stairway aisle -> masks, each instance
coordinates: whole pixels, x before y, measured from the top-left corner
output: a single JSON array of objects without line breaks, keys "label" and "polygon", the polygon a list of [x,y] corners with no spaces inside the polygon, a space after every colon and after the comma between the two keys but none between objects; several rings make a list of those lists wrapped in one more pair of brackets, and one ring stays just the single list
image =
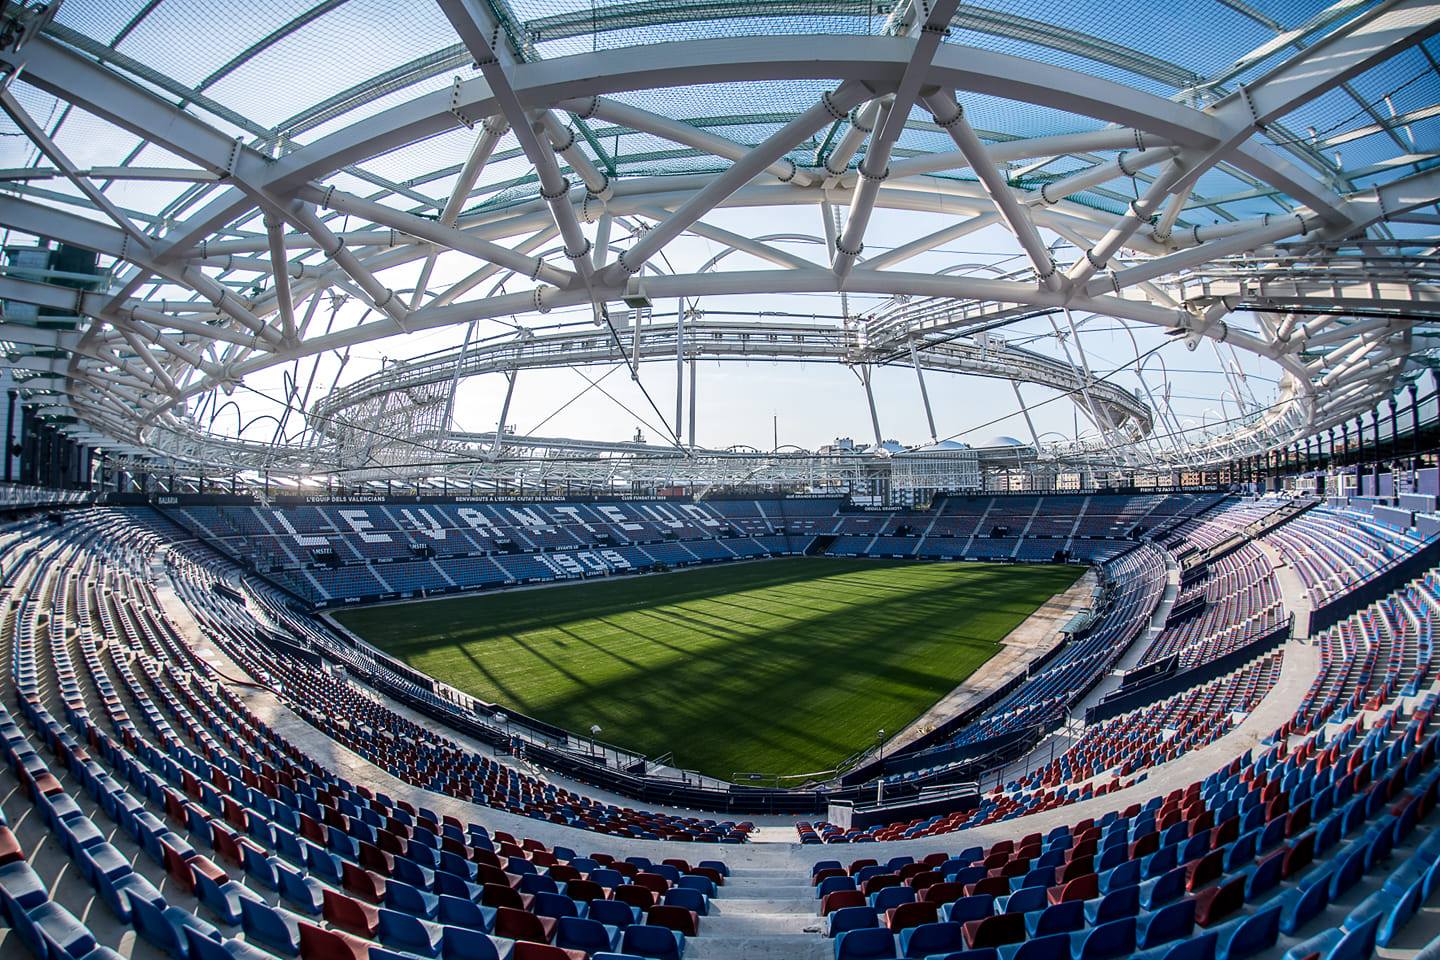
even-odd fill
[{"label": "stairway aisle", "polygon": [[815,896],[815,890],[795,868],[735,867],[717,897],[711,901],[709,915],[701,920],[701,936],[686,942],[686,960],[730,960],[742,956],[750,960],[826,960],[833,955],[833,945],[822,936],[823,920],[818,915],[819,902]]}]

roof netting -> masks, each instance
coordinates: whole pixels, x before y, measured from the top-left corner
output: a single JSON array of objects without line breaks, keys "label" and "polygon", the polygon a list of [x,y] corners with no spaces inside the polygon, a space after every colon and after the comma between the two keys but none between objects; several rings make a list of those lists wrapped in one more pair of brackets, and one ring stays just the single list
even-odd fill
[{"label": "roof netting", "polygon": [[[69,0],[57,14],[54,35],[120,68],[216,126],[278,155],[449,83],[472,66],[443,12],[433,3],[396,4],[387,0]],[[1373,7],[1368,1],[1328,5],[1322,0],[1180,0],[1159,4],[1144,0],[989,0],[960,4],[947,40],[1062,67],[1199,107],[1215,100]],[[674,0],[670,2],[574,2],[567,0],[491,0],[517,57],[530,61],[679,40],[774,35],[873,35],[885,31],[893,4],[861,0]],[[1407,156],[1424,153],[1437,137],[1435,51],[1421,45],[1303,107],[1266,132],[1266,143],[1289,161],[1300,160],[1331,178],[1369,184],[1413,172]],[[684,86],[617,94],[614,98],[705,128],[747,146],[758,143],[816,100],[827,85],[815,81]],[[468,135],[460,130],[365,161],[349,173],[367,179],[369,195],[406,182],[412,207],[442,204],[445,186],[464,158]],[[182,165],[139,141],[21,85],[17,93],[74,157],[89,165]],[[649,134],[591,122],[581,149],[612,175],[709,172],[715,158],[691,154]],[[982,138],[992,141],[1099,129],[1100,121],[1033,104],[961,93],[962,102]],[[1196,194],[1221,201],[1193,206],[1195,223],[1239,219],[1290,208],[1290,203],[1229,170],[1207,173]],[[520,153],[507,143],[472,201],[524,196],[526,173],[506,168]],[[953,149],[947,138],[918,107],[894,149],[897,158]],[[1124,204],[1154,175],[1151,169],[1130,182],[1108,181],[1075,198],[1108,211]],[[144,216],[169,214],[151,183],[145,190],[116,188]],[[1059,156],[1016,181],[1037,186],[1062,174],[1072,163]],[[794,162],[810,165],[834,131],[824,131],[789,153]],[[204,192],[191,186],[173,185],[170,201]]]},{"label": "roof netting", "polygon": [[[932,4],[901,0],[65,0],[25,65],[0,52],[11,100],[0,114],[0,200],[12,214],[6,243],[57,242],[99,252],[106,290],[75,304],[89,338],[67,363],[74,408],[114,435],[145,443],[172,418],[235,409],[279,423],[369,375],[390,383],[390,361],[544,332],[629,322],[632,370],[662,343],[638,325],[645,301],[679,319],[665,361],[682,354],[686,316],[708,323],[714,357],[753,356],[750,328],[782,320],[823,330],[814,343],[767,334],[775,362],[894,363],[977,333],[979,344],[1040,343],[1056,369],[1121,368],[1171,344],[1215,353],[1214,370],[1165,369],[1162,407],[1199,420],[1205,436],[1254,420],[1259,445],[1321,422],[1330,412],[1298,406],[1319,395],[1341,412],[1392,381],[1418,351],[1398,333],[1366,334],[1368,317],[1333,321],[1354,290],[1326,291],[1329,277],[1376,279],[1367,297],[1393,311],[1419,302],[1391,283],[1414,238],[1434,236],[1432,171],[1440,159],[1440,46],[1427,0],[976,0],[959,3],[940,44]],[[1247,287],[1302,275],[1273,238],[1314,240],[1312,285]],[[1230,402],[1186,377],[1266,375],[1276,403],[1230,381]],[[1277,319],[1329,297],[1335,307],[1314,323]],[[1082,437],[1077,412],[1051,416],[1050,435]],[[661,413],[646,384],[630,406]],[[1150,389],[1139,370],[1116,381],[1125,390]],[[1087,313],[1085,356],[1069,312]],[[1176,446],[1192,442],[1177,420]],[[134,394],[117,406],[114,385]]]}]

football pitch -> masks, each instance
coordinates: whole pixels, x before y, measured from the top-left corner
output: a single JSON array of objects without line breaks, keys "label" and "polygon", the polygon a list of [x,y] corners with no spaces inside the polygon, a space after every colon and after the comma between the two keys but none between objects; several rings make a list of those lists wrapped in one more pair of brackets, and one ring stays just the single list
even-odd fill
[{"label": "football pitch", "polygon": [[1083,567],[938,563],[836,558],[786,558],[623,578],[341,611],[334,615],[345,627],[404,662],[463,691],[584,735],[597,723],[601,739],[656,757],[673,751],[675,765],[728,779],[738,772],[793,774],[825,770],[876,741],[880,728],[894,735],[997,652],[1000,640],[1050,597],[1074,584]]}]

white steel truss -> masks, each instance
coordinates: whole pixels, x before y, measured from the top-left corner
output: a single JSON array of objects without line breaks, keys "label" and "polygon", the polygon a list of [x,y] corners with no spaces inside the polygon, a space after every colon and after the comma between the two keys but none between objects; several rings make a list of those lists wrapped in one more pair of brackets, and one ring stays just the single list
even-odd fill
[{"label": "white steel truss", "polygon": [[[43,329],[8,316],[0,324],[13,375],[33,404],[69,418],[66,430],[116,452],[182,466],[375,476],[499,475],[527,458],[561,463],[549,441],[455,433],[447,420],[456,379],[502,372],[512,391],[519,368],[676,360],[675,446],[660,469],[626,443],[583,447],[649,475],[674,476],[673,457],[690,457],[685,474],[718,482],[757,474],[751,458],[683,448],[679,384],[696,359],[797,359],[870,368],[887,362],[915,367],[933,439],[936,435],[924,371],[993,376],[1065,392],[1097,427],[1091,437],[1032,443],[1035,459],[1161,469],[1213,465],[1287,446],[1376,407],[1429,349],[1440,313],[1437,156],[1420,153],[1401,131],[1432,116],[1422,109],[1373,118],[1367,133],[1394,136],[1410,173],[1359,184],[1323,158],[1343,136],[1271,143],[1287,116],[1440,33],[1440,0],[1390,0],[1357,12],[1341,4],[1214,79],[1185,78],[1185,95],[1167,98],[1070,68],[946,40],[952,27],[1047,44],[1178,85],[1183,72],[1151,56],[1082,44],[1082,37],[952,2],[895,5],[877,36],[773,36],[686,40],[541,59],[538,44],[585,27],[562,16],[522,26],[506,4],[437,0],[457,44],[401,77],[458,70],[451,86],[349,116],[337,100],[281,131],[262,128],[172,79],[49,19],[27,25],[0,54],[0,107],[39,151],[33,166],[0,172],[0,223],[12,231],[96,251],[114,266],[88,291],[15,275],[0,276],[0,298],[73,319],[74,330]],[[1183,432],[1153,393],[1134,394],[1091,372],[1075,324],[1065,361],[1003,344],[986,331],[1017,317],[1058,317],[1080,313],[1158,328],[1195,347],[1206,341],[1262,356],[1281,370],[1277,399],[1218,427]],[[195,406],[268,369],[383,339],[499,318],[517,318],[519,335],[390,366],[310,402],[301,439],[261,443],[208,433]],[[766,134],[746,143],[632,95],[718,84],[806,83],[822,91],[801,110],[762,118]],[[14,84],[28,85],[171,154],[190,167],[79,166],[19,101]],[[766,320],[726,323],[686,315],[684,304],[706,298],[789,294],[885,297],[885,308],[831,327]],[[906,269],[908,260],[995,224],[1010,232],[1027,268],[995,276]],[[982,97],[1094,118],[1102,129],[1067,134],[1005,137],[977,128],[966,107]],[[403,184],[366,173],[364,163],[450,133],[459,125],[476,129],[462,166]],[[745,235],[706,219],[745,207],[818,211],[817,260],[794,253],[793,233]],[[592,125],[657,142],[696,164],[694,172],[617,174]],[[445,383],[405,442],[427,444],[422,456],[387,447],[379,425],[405,390]],[[184,191],[160,217],[123,208],[100,185],[124,181],[181,183]],[[1238,218],[1200,186],[1221,169],[1284,212]],[[866,258],[863,239],[875,210],[896,211],[928,224],[905,243]],[[702,237],[721,252],[693,273],[662,268],[665,251],[683,237]],[[342,294],[369,308],[362,322],[332,330],[315,318],[323,297]],[[624,343],[611,312],[676,299],[680,316],[635,323]],[[587,305],[609,330],[553,331],[544,314]],[[523,158],[534,174],[510,184],[486,181],[490,165]],[[432,290],[439,259],[468,264],[465,280]],[[394,290],[396,271],[419,266],[419,284]],[[930,150],[906,146],[915,129],[931,132]],[[730,253],[761,265],[727,270]],[[75,192],[48,191],[46,180],[65,181]],[[1134,197],[1105,186],[1129,179]],[[298,142],[325,117],[325,134]],[[1062,157],[1065,172],[1038,176]]]}]

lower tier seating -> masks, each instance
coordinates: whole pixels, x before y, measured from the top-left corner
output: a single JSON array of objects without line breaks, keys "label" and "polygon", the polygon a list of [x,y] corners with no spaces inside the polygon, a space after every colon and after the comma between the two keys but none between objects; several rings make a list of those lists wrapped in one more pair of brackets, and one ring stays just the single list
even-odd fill
[{"label": "lower tier seating", "polygon": [[1432,715],[1435,698],[1429,695],[1406,719],[1395,707],[1300,736],[1289,723],[1261,745],[1203,780],[1096,818],[958,851],[816,863],[811,875],[818,911],[839,960],[938,957],[954,960],[1141,957],[1150,960],[1234,960],[1283,951],[1288,960],[1364,958],[1393,940],[1440,884],[1440,835],[1434,810],[1440,797],[1439,736]]},{"label": "lower tier seating", "polygon": [[311,958],[572,958],[614,950],[679,960],[729,873],[723,864],[580,853],[465,822],[333,775],[306,751],[264,723],[211,665],[184,642],[130,564],[150,556],[142,535],[112,539],[114,518],[97,513],[92,523],[35,531],[36,548],[4,570],[5,617],[0,632],[0,667],[10,683],[17,712],[0,707],[5,768],[0,774],[0,910],[12,936],[47,960],[114,957],[98,940],[118,944],[122,956],[210,960],[277,956]]}]

